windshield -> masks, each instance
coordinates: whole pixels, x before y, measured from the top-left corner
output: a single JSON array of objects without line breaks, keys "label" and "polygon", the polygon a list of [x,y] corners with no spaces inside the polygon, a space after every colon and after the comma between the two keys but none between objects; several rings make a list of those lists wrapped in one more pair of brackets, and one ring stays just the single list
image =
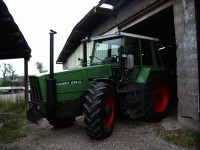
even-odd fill
[{"label": "windshield", "polygon": [[118,51],[119,48],[122,44],[122,38],[116,38],[118,39],[113,39],[105,40],[95,41],[94,45],[94,49],[92,59],[92,63],[117,63],[119,61],[118,56],[119,56]]}]

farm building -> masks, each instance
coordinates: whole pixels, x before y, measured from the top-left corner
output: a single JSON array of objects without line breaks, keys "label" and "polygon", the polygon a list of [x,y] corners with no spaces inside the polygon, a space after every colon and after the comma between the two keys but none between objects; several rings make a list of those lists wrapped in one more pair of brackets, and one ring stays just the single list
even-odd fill
[{"label": "farm building", "polygon": [[[57,63],[62,64],[64,69],[76,67],[80,64],[79,58],[83,58],[83,50],[81,40],[86,37],[90,37],[114,33],[119,31],[153,37],[158,38],[160,42],[168,47],[165,52],[168,57],[166,57],[169,66],[173,68],[176,73],[176,77],[175,82],[177,86],[174,90],[174,94],[177,94],[177,99],[178,103],[177,107],[178,113],[178,120],[181,125],[190,129],[200,130],[200,109],[199,94],[200,92],[199,87],[200,79],[199,81],[200,45],[199,29],[200,19],[200,8],[200,2],[197,0],[101,0],[98,5],[91,9],[81,21],[75,26],[67,40],[57,60]],[[88,43],[87,47],[88,51],[87,50],[88,59],[91,54],[92,43]],[[110,8],[104,8],[104,4],[110,5]]]}]

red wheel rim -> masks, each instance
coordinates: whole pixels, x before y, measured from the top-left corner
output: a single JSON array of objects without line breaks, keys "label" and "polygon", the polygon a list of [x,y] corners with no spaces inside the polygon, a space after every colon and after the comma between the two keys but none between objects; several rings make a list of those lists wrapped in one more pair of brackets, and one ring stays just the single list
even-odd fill
[{"label": "red wheel rim", "polygon": [[169,94],[168,87],[163,83],[161,83],[157,85],[154,89],[152,95],[152,101],[153,107],[155,111],[155,112],[160,113],[164,112],[166,109],[168,105],[169,99]]},{"label": "red wheel rim", "polygon": [[107,96],[105,100],[105,106],[108,106],[111,110],[110,115],[108,116],[103,116],[106,118],[103,119],[104,127],[106,128],[110,128],[112,126],[114,118],[114,101],[112,96]]}]

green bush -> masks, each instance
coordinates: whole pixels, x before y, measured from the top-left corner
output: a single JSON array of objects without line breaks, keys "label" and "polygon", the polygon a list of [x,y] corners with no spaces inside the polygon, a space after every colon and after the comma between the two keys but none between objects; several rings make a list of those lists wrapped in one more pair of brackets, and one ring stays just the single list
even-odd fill
[{"label": "green bush", "polygon": [[14,101],[12,100],[0,100],[0,113],[10,112],[19,113],[23,112],[25,110],[26,106],[25,101],[24,103],[24,98],[19,95],[17,95],[15,100]]},{"label": "green bush", "polygon": [[16,107],[15,102],[7,100],[5,101],[0,101],[0,113],[10,112],[16,109]]},{"label": "green bush", "polygon": [[20,109],[25,109],[26,107],[26,105],[23,97],[19,95],[17,95],[15,102],[17,108]]},{"label": "green bush", "polygon": [[4,123],[3,124],[0,128],[0,138],[3,142],[7,143],[12,142],[19,138],[26,136],[27,131],[29,127],[26,122],[24,122],[25,117],[26,119],[26,112],[24,100],[21,96],[17,96],[15,100],[16,101],[10,100],[8,100],[4,101],[0,100],[0,123]]},{"label": "green bush", "polygon": [[4,119],[3,124],[3,125],[0,129],[0,137],[2,138],[0,138],[3,142],[7,143],[12,142],[19,138],[26,136],[26,131],[28,130],[28,126],[25,127],[25,129],[23,124],[21,124],[21,119],[17,116],[15,115],[13,119],[13,117]]}]

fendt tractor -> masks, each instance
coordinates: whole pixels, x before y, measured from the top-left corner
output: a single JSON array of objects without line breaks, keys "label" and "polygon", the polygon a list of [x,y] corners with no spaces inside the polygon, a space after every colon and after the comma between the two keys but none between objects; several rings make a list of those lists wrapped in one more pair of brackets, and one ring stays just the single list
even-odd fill
[{"label": "fendt tractor", "polygon": [[[161,55],[163,47],[159,46],[158,39],[144,36],[120,32],[110,35],[100,36],[82,40],[83,44],[83,57],[80,62],[81,66],[60,72],[54,73],[52,57],[53,36],[56,32],[50,31],[50,73],[38,76],[29,76],[31,101],[29,99],[29,107],[27,111],[27,119],[32,122],[35,123],[42,118],[46,118],[53,127],[62,127],[69,126],[73,124],[77,116],[84,116],[84,122],[87,133],[92,139],[104,139],[110,136],[112,133],[116,117],[123,113],[133,118],[141,117],[148,121],[158,121],[165,117],[170,101],[170,79],[172,75],[172,70],[165,67],[163,63]],[[93,41],[93,50],[88,63],[87,59],[87,52],[86,47],[88,41]]]}]

